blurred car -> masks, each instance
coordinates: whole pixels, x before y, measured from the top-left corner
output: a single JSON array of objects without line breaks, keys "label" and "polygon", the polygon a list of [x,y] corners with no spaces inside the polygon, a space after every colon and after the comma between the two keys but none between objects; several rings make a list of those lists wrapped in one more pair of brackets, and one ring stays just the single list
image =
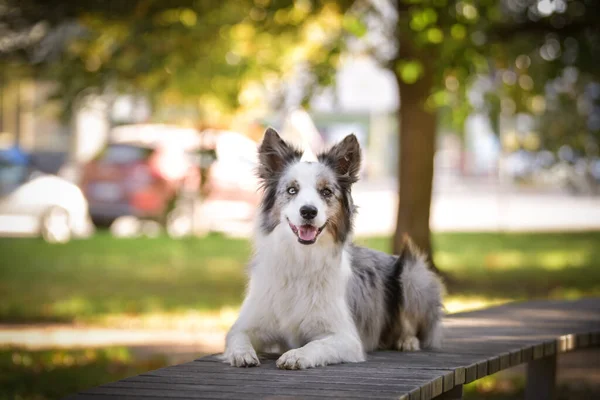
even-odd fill
[{"label": "blurred car", "polygon": [[47,241],[53,243],[63,243],[68,241],[73,237],[87,237],[92,233],[93,227],[88,212],[88,204],[80,189],[75,185],[57,176],[44,173],[34,168],[25,154],[13,148],[7,151],[0,152],[0,235],[15,236],[36,236],[40,235]]},{"label": "blurred car", "polygon": [[210,161],[206,182],[206,189],[200,210],[201,218],[198,226],[205,231],[213,231],[231,235],[246,234],[251,230],[254,218],[260,199],[259,183],[256,174],[258,160],[257,143],[249,138],[237,132],[221,130],[206,130],[202,132],[204,150],[209,148],[214,150],[214,159]]},{"label": "blurred car", "polygon": [[90,205],[90,212],[93,222],[101,224],[110,224],[120,217],[130,216],[142,219],[153,220],[165,225],[168,231],[175,236],[181,236],[191,229],[191,208],[199,187],[200,174],[191,154],[195,143],[184,143],[177,140],[177,127],[144,125],[132,125],[120,128],[112,134],[111,141],[97,157],[84,166],[81,185]]}]

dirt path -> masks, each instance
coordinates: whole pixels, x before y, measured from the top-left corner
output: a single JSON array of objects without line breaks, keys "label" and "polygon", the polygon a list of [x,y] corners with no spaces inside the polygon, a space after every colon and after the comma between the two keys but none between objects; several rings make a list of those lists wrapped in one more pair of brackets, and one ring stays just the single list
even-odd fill
[{"label": "dirt path", "polygon": [[13,346],[34,350],[64,348],[83,348],[116,346],[139,347],[151,347],[157,349],[164,348],[168,353],[178,349],[185,352],[204,353],[215,353],[223,350],[225,331],[216,329],[209,330],[191,329],[131,329],[83,326],[67,324],[40,324],[26,325],[0,324],[0,346]]}]

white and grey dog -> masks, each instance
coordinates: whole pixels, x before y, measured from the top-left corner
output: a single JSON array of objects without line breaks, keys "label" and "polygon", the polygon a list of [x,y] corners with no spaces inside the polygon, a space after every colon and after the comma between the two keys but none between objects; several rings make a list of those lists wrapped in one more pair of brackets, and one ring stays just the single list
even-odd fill
[{"label": "white and grey dog", "polygon": [[283,141],[275,131],[269,127],[259,148],[259,174],[264,190],[255,242],[255,253],[250,265],[250,282],[239,317],[227,335],[224,360],[234,366],[247,367],[260,365],[257,353],[276,346],[284,352],[276,363],[282,369],[302,369],[338,363],[365,361],[365,352],[379,349],[418,350],[422,347],[438,347],[441,341],[442,283],[427,266],[425,259],[408,240],[401,256],[393,256],[351,244],[351,236],[355,208],[351,195],[351,187],[358,179],[361,158],[359,145],[355,136],[351,135],[318,157],[316,162],[301,162],[302,153]]}]

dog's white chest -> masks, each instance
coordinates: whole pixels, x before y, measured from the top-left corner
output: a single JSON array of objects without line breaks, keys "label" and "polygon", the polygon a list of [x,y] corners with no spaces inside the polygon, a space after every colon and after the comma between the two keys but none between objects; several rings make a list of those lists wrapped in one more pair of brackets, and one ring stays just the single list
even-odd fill
[{"label": "dog's white chest", "polygon": [[264,319],[291,347],[297,347],[326,333],[331,328],[331,324],[346,325],[350,315],[345,297],[349,264],[344,265],[347,260],[342,255],[332,256],[308,251],[304,253],[296,252],[271,252],[270,257],[256,259],[257,264],[252,276],[251,289],[259,296]]}]

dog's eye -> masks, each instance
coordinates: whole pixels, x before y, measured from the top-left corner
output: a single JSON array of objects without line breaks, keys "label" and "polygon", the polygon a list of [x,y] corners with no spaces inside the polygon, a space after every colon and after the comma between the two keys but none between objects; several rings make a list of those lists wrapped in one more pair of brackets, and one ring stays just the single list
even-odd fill
[{"label": "dog's eye", "polygon": [[294,187],[290,187],[287,189],[287,193],[291,195],[293,195],[297,194],[297,189]]},{"label": "dog's eye", "polygon": [[323,197],[329,197],[333,195],[333,193],[330,189],[326,188],[325,188],[320,191],[320,192]]}]

